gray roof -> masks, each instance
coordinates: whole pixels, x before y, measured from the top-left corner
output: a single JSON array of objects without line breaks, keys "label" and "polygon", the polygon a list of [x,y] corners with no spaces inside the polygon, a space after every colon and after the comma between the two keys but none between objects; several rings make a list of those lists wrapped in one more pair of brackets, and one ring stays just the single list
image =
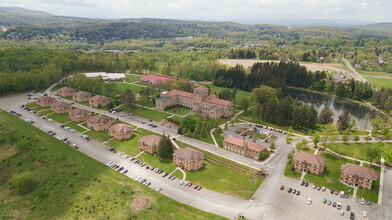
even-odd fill
[{"label": "gray roof", "polygon": [[295,152],[293,156],[293,160],[298,161],[305,162],[309,164],[321,166],[324,166],[326,161],[324,157],[323,156],[315,155],[314,154],[300,151],[296,152]]},{"label": "gray roof", "polygon": [[185,147],[187,148],[183,148],[177,149],[173,155],[176,157],[183,159],[187,161],[198,161],[202,159],[203,159],[204,155],[205,154],[201,152],[193,149],[189,147]]},{"label": "gray roof", "polygon": [[357,165],[348,163],[341,165],[341,172],[345,173],[343,174],[348,174],[353,176],[357,176],[365,179],[372,180],[377,180],[379,175],[378,174],[375,170],[370,168]]}]

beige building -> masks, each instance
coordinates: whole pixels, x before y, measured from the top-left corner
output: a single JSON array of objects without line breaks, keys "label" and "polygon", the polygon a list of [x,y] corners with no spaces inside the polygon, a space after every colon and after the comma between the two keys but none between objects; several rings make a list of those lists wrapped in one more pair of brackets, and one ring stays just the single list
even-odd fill
[{"label": "beige building", "polygon": [[58,95],[62,97],[71,97],[75,91],[74,89],[67,87],[63,87],[58,90]]},{"label": "beige building", "polygon": [[37,98],[36,104],[41,107],[51,107],[51,104],[56,101],[55,98],[48,96],[40,96],[42,97]]},{"label": "beige building", "polygon": [[100,116],[91,116],[87,121],[87,127],[90,129],[97,131],[101,131],[109,129],[109,128],[111,125],[111,119],[106,117]]},{"label": "beige building", "polygon": [[148,135],[144,136],[138,140],[138,146],[141,151],[143,151],[147,152],[151,154],[155,154],[158,153],[158,148],[161,137],[160,137],[156,135]]},{"label": "beige building", "polygon": [[183,169],[187,171],[193,170],[197,170],[203,167],[204,159],[204,153],[201,152],[188,147],[184,148],[176,149],[173,155],[173,163],[182,169]]},{"label": "beige building", "polygon": [[89,92],[81,91],[77,91],[79,92],[75,92],[73,95],[73,100],[77,102],[85,102],[89,101],[90,97],[91,99],[91,94]]},{"label": "beige building", "polygon": [[293,165],[296,170],[300,172],[309,172],[312,174],[318,175],[324,172],[325,165],[326,160],[323,156],[315,155],[314,154],[300,151],[293,153]]},{"label": "beige building", "polygon": [[192,112],[199,113],[204,113],[208,114],[211,119],[217,119],[223,116],[226,117],[231,117],[233,114],[233,104],[229,101],[220,99],[214,94],[210,94],[208,88],[201,86],[194,89],[193,93],[186,92],[178,90],[173,90],[169,92],[162,92],[159,98],[155,100],[155,108],[161,110],[178,105],[191,109]]},{"label": "beige building", "polygon": [[341,165],[341,168],[340,181],[352,186],[364,188],[370,190],[371,190],[373,181],[377,180],[379,176],[377,172],[373,169],[370,168],[357,165],[348,163]]},{"label": "beige building", "polygon": [[112,125],[109,129],[109,136],[114,138],[118,140],[122,140],[131,138],[134,134],[134,127],[125,124],[119,123],[118,124]]},{"label": "beige building", "polygon": [[99,95],[98,95],[91,97],[89,100],[89,102],[90,106],[98,108],[96,107],[105,107],[109,102],[109,98]]},{"label": "beige building", "polygon": [[244,139],[234,137],[230,137],[223,140],[223,149],[233,152],[252,159],[259,160],[260,153],[261,153],[267,149],[263,146],[253,142],[244,140]]},{"label": "beige building", "polygon": [[77,108],[69,112],[69,116],[70,120],[77,122],[80,122],[88,120],[91,116],[92,118],[92,113],[89,111],[83,109]]},{"label": "beige building", "polygon": [[54,113],[61,114],[70,112],[72,109],[72,105],[65,102],[57,101],[58,102],[53,102],[51,106],[51,109]]}]

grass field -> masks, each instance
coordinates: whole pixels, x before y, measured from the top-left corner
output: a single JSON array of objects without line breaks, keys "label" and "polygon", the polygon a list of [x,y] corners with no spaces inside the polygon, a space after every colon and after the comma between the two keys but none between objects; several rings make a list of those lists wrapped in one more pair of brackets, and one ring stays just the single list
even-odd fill
[{"label": "grass field", "polygon": [[110,137],[108,133],[108,131],[97,131],[91,130],[85,133],[85,134],[89,136],[91,138],[95,140],[100,142],[104,142],[110,139]]},{"label": "grass field", "polygon": [[49,107],[48,109],[42,110],[39,112],[40,114],[45,115],[52,113],[52,111]]},{"label": "grass field", "polygon": [[70,127],[74,129],[78,132],[82,132],[86,131],[86,130],[79,126],[77,125],[81,122],[75,122],[73,121],[69,123],[68,122],[66,126]]},{"label": "grass field", "polygon": [[286,165],[284,173],[285,176],[298,179],[301,177],[302,173],[294,170],[295,171],[290,170],[292,169],[292,164],[288,162]]},{"label": "grass field", "polygon": [[34,101],[35,102],[31,102],[25,105],[27,108],[32,108],[36,107],[36,102]]},{"label": "grass field", "polygon": [[[377,181],[373,182],[372,186],[372,190],[365,189],[359,188],[357,192],[357,198],[363,198],[372,202],[373,203],[377,203],[378,201],[379,190],[380,178]],[[373,169],[380,175],[381,168],[376,166],[372,166],[371,168]],[[366,164],[362,165],[368,167],[370,167]]]},{"label": "grass field", "polygon": [[329,153],[320,154],[325,157],[326,161],[325,168],[323,173],[319,175],[314,175],[309,173],[305,175],[305,180],[306,180],[315,184],[319,186],[326,187],[329,189],[335,189],[333,190],[343,191],[350,195],[352,195],[353,191],[352,188],[347,186],[343,184],[339,181],[340,177],[341,170],[340,169],[341,165],[347,163],[347,162],[352,163],[352,161],[343,158],[339,158],[334,155],[330,153]]},{"label": "grass field", "polygon": [[139,79],[143,77],[143,75],[129,75],[127,74],[125,75],[126,77],[125,81],[128,82],[135,82],[139,80]]},{"label": "grass field", "polygon": [[385,88],[392,88],[392,78],[385,78],[371,77],[365,76],[365,78],[371,81],[374,86],[378,89],[380,89],[384,87]]},{"label": "grass field", "polygon": [[189,109],[182,107],[180,107],[180,106],[176,108],[176,111],[174,111],[174,108],[171,108],[164,111],[174,114],[180,115],[184,115],[189,113]]},{"label": "grass field", "polygon": [[217,134],[219,133],[215,130],[213,133],[215,139],[219,147],[222,147],[224,138],[222,134]]},{"label": "grass field", "polygon": [[172,116],[174,117],[170,117],[177,121],[181,123],[183,119],[182,117],[176,116]]},{"label": "grass field", "polygon": [[65,123],[69,121],[70,121],[69,116],[69,114],[68,113],[60,114],[52,113],[54,114],[49,115],[48,117],[61,124]]},{"label": "grass field", "polygon": [[[235,103],[232,103],[238,105],[243,98],[246,97],[251,101],[252,93],[247,91],[239,90],[238,89],[236,95],[235,99]],[[216,86],[212,84],[209,84],[197,83],[201,86],[209,87],[210,89],[210,93],[212,94],[216,92],[217,91],[219,92],[226,88],[222,87]]]},{"label": "grass field", "polygon": [[[369,161],[371,161],[370,160],[367,153],[369,149],[375,145],[375,143],[336,143],[332,144],[329,144],[327,148],[337,153],[342,155],[351,157],[362,160]],[[385,151],[386,152],[388,152],[391,148],[392,150],[392,143],[384,143]]]},{"label": "grass field", "polygon": [[[16,131],[35,143],[23,153],[17,153],[15,144],[8,144],[3,142],[0,146],[0,216],[5,219],[108,219],[225,219],[218,216],[184,205],[158,193],[109,168],[103,164],[81,153],[58,140],[19,119],[5,112],[0,112],[0,122],[7,129]],[[27,195],[17,196],[9,184],[14,174],[29,171],[34,173],[38,182],[35,189]],[[136,212],[131,203],[139,199],[147,201],[147,206]]]},{"label": "grass field", "polygon": [[135,85],[122,82],[118,82],[116,83],[117,85],[117,89],[118,89],[120,93],[122,93],[126,90],[128,89],[134,92],[139,92],[142,87],[143,89],[143,87]]},{"label": "grass field", "polygon": [[142,135],[135,133],[133,137],[131,139],[125,140],[113,140],[109,142],[108,143],[107,145],[114,148],[118,151],[123,152],[128,155],[132,156],[132,157],[137,155],[140,151],[138,148],[138,141],[142,136]]},{"label": "grass field", "polygon": [[159,122],[163,120],[165,118],[171,115],[163,112],[162,112],[144,108],[143,107],[135,106],[130,110],[129,110],[127,106],[123,106],[118,109],[121,109],[127,112],[130,112],[138,116],[153,120],[157,122]]},{"label": "grass field", "polygon": [[148,107],[152,108],[156,107],[155,106],[152,100],[148,100],[144,102],[144,103],[140,101],[140,100],[139,98],[136,102],[136,104],[137,104]]}]

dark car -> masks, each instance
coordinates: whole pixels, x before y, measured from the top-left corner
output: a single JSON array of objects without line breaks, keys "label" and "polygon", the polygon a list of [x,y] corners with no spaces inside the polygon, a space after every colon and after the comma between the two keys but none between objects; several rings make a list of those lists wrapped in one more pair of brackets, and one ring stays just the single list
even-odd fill
[{"label": "dark car", "polygon": [[332,188],[330,191],[330,194],[334,194],[334,190]]},{"label": "dark car", "polygon": [[327,199],[323,199],[323,204],[326,204],[327,203]]},{"label": "dark car", "polygon": [[350,205],[347,205],[346,210],[348,211],[352,210],[351,209]]},{"label": "dark car", "polygon": [[336,207],[337,203],[336,205],[336,202],[333,202],[332,205],[332,207]]},{"label": "dark car", "polygon": [[305,182],[303,180],[301,183],[301,186],[304,186],[305,184]]},{"label": "dark car", "polygon": [[288,191],[288,193],[291,193],[292,192],[292,188],[289,188]]},{"label": "dark car", "polygon": [[300,191],[297,191],[296,194],[298,197],[300,195]]},{"label": "dark car", "polygon": [[372,203],[368,200],[367,199],[366,203],[368,206]]},{"label": "dark car", "polygon": [[308,187],[309,183],[307,182],[305,182],[305,187]]},{"label": "dark car", "polygon": [[350,215],[350,219],[355,219],[355,215],[354,212],[351,212]]}]

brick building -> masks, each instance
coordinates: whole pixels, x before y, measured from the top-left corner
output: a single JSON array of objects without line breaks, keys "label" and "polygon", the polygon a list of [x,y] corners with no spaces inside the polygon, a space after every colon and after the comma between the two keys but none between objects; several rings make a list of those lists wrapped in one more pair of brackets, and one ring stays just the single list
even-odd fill
[{"label": "brick building", "polygon": [[97,131],[101,131],[109,129],[109,128],[111,125],[111,119],[106,117],[100,116],[91,116],[87,121],[87,127],[90,129]]},{"label": "brick building", "polygon": [[173,155],[173,163],[182,169],[183,169],[187,171],[193,170],[197,170],[203,167],[204,159],[204,153],[201,152],[188,147],[184,148],[176,149]]},{"label": "brick building", "polygon": [[77,122],[80,122],[88,120],[91,116],[92,118],[92,112],[83,109],[77,108],[69,112],[69,116],[70,120]]},{"label": "brick building", "polygon": [[112,125],[109,129],[109,136],[114,138],[118,140],[122,140],[131,138],[134,134],[134,127],[125,124],[119,123],[118,124]]},{"label": "brick building", "polygon": [[300,172],[309,172],[312,174],[318,175],[324,172],[325,165],[326,160],[323,156],[315,155],[314,154],[300,151],[293,153],[293,165],[296,170]]},{"label": "brick building", "polygon": [[138,140],[138,146],[141,151],[143,151],[147,152],[151,154],[155,154],[158,152],[158,148],[161,137],[160,137],[156,135],[148,135],[144,136]]},{"label": "brick building", "polygon": [[208,114],[211,119],[217,119],[223,116],[226,117],[231,117],[233,114],[233,104],[229,101],[220,99],[214,94],[210,94],[208,88],[201,86],[194,89],[193,93],[186,92],[178,90],[174,90],[167,92],[162,92],[159,98],[155,100],[155,108],[162,110],[177,105],[185,107],[191,109],[192,112],[199,113],[199,112]]},{"label": "brick building", "polygon": [[146,76],[145,76],[139,79],[140,82],[143,83],[148,84],[153,86],[157,86],[163,83],[169,83],[175,84],[177,80],[180,80],[177,78],[164,75],[159,75],[151,74]]},{"label": "brick building", "polygon": [[75,93],[75,90],[72,88],[67,87],[63,87],[58,90],[58,95],[62,97],[69,97],[73,96],[73,93]]},{"label": "brick building", "polygon": [[89,102],[90,106],[95,107],[104,107],[109,104],[109,98],[99,95],[98,95],[91,97],[89,100]]},{"label": "brick building", "polygon": [[373,181],[377,180],[379,176],[377,172],[373,169],[370,168],[357,165],[348,163],[341,165],[341,168],[340,181],[352,186],[364,188],[370,190],[371,190]]},{"label": "brick building", "polygon": [[77,102],[85,102],[89,101],[90,97],[91,99],[91,94],[89,92],[81,91],[77,91],[79,92],[75,92],[73,95],[73,100]]},{"label": "brick building", "polygon": [[48,96],[42,96],[38,98],[37,99],[36,104],[38,105],[36,106],[45,107],[51,107],[51,104],[56,101],[55,98]]},{"label": "brick building", "polygon": [[51,106],[51,109],[54,113],[61,114],[70,112],[72,109],[72,105],[65,102],[57,101],[58,102],[53,102]]},{"label": "brick building", "polygon": [[259,160],[260,153],[261,153],[267,149],[263,146],[253,142],[244,140],[244,139],[234,137],[230,137],[223,140],[223,149],[233,152],[252,159]]}]

